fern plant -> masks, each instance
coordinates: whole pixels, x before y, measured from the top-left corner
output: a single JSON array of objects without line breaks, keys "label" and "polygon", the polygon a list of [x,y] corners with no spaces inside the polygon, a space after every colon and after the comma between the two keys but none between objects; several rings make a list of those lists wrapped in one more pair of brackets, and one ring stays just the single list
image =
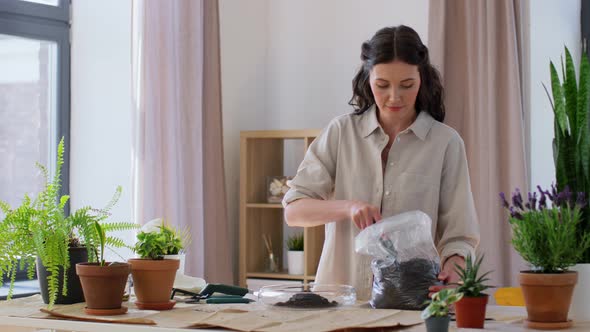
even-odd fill
[{"label": "fern plant", "polygon": [[479,275],[479,270],[484,257],[483,254],[479,259],[473,260],[469,254],[465,261],[465,268],[455,264],[455,269],[461,281],[458,283],[457,292],[463,293],[465,297],[477,297],[486,296],[483,292],[488,289],[493,287],[485,284],[485,282],[490,280],[486,277],[492,272],[490,271]]},{"label": "fern plant", "polygon": [[[562,59],[561,63],[562,81],[560,79],[554,64],[550,62],[551,85],[552,95],[550,95],[546,87],[544,86],[554,112],[554,129],[553,152],[556,173],[557,187],[559,191],[565,190],[566,186],[573,192],[582,192],[586,194],[590,192],[590,140],[589,123],[590,89],[590,65],[587,54],[582,54],[579,73],[579,84],[576,79],[576,72],[572,57],[567,47],[565,47],[565,67]],[[579,226],[579,235],[590,231],[590,209],[587,205],[582,212],[582,221]],[[590,249],[585,251],[579,263],[590,263]]]},{"label": "fern plant", "polygon": [[[37,167],[41,170],[45,179],[44,189],[40,192],[34,200],[26,195],[19,207],[12,209],[6,202],[0,202],[0,207],[5,215],[0,225],[0,276],[7,275],[11,281],[7,298],[11,298],[17,269],[27,266],[27,275],[30,279],[34,276],[35,258],[36,256],[49,273],[47,278],[49,298],[48,307],[52,307],[61,288],[62,295],[67,296],[67,272],[70,267],[69,247],[85,245],[89,248],[89,261],[96,261],[97,253],[96,249],[100,240],[95,224],[104,220],[109,216],[109,211],[117,202],[121,194],[121,187],[118,187],[113,197],[106,207],[100,210],[84,207],[66,217],[64,210],[69,199],[67,195],[60,196],[61,184],[61,170],[63,165],[64,143],[63,137],[57,148],[57,160],[55,172],[51,178],[46,167],[37,163]],[[124,230],[136,228],[136,224],[128,223],[113,223],[102,226],[107,230]],[[123,242],[119,239],[109,237],[107,244],[118,247],[124,246]],[[63,284],[59,284],[60,275],[63,279]]]}]

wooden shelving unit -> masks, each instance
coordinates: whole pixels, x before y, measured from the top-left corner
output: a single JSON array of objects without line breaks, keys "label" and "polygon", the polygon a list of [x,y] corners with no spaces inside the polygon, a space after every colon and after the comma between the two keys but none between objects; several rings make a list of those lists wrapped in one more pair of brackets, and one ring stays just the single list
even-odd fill
[{"label": "wooden shelving unit", "polygon": [[247,278],[276,279],[278,284],[281,280],[296,280],[304,282],[314,281],[324,241],[324,226],[304,228],[304,251],[305,263],[303,275],[291,275],[284,271],[273,273],[265,271],[268,259],[268,254],[262,238],[262,234],[268,234],[271,238],[274,245],[274,255],[279,258],[279,266],[283,266],[283,244],[286,239],[283,233],[283,208],[281,204],[271,204],[266,202],[266,176],[289,175],[295,174],[283,174],[284,158],[284,148],[286,140],[303,140],[304,151],[300,151],[300,161],[311,143],[319,133],[319,130],[278,130],[276,131],[242,131],[240,137],[240,262],[239,266],[240,276],[240,284],[245,287]]}]

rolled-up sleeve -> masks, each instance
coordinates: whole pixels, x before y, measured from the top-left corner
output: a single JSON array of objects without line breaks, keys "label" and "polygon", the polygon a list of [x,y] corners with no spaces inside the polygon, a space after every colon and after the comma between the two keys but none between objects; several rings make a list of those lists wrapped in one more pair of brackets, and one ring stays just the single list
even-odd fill
[{"label": "rolled-up sleeve", "polygon": [[304,159],[300,165],[295,176],[289,183],[290,188],[283,198],[282,204],[285,207],[290,203],[298,199],[305,198],[321,199],[326,200],[330,198],[333,192],[338,154],[340,135],[340,125],[336,119],[329,124],[312,143],[306,153]]},{"label": "rolled-up sleeve", "polygon": [[463,140],[457,134],[451,138],[446,150],[444,163],[442,172],[437,231],[438,242],[437,247],[443,263],[449,257],[456,254],[464,257],[475,255],[475,251],[480,239],[479,227],[470,183],[469,172]]}]

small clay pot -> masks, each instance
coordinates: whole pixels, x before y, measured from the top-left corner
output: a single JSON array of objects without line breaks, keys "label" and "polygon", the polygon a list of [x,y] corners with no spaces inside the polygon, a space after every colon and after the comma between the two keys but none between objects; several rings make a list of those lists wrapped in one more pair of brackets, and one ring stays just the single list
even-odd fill
[{"label": "small clay pot", "polygon": [[484,326],[486,307],[489,297],[486,293],[482,296],[476,297],[468,297],[464,296],[461,300],[455,303],[455,312],[457,327],[460,328],[473,328],[482,329]]},{"label": "small clay pot", "polygon": [[78,263],[76,266],[76,272],[80,279],[86,302],[87,313],[100,315],[111,314],[111,315],[125,313],[127,308],[122,307],[123,298],[125,287],[130,271],[130,265],[126,263],[117,263],[113,265],[108,265],[111,263],[105,263],[105,266],[101,266],[97,263]]},{"label": "small clay pot", "polygon": [[171,294],[176,272],[180,264],[179,260],[173,259],[152,260],[148,259],[129,259],[133,281],[135,295],[137,296],[136,306],[141,309],[160,310],[169,310],[174,306],[175,302],[170,300]]}]

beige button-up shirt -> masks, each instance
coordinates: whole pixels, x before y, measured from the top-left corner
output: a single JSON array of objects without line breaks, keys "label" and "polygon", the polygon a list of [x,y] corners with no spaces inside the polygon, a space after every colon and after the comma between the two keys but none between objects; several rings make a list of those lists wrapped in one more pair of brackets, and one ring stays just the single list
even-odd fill
[{"label": "beige button-up shirt", "polygon": [[[479,240],[479,229],[471,189],[467,162],[463,141],[455,130],[435,120],[426,112],[420,112],[412,125],[397,136],[391,146],[387,161],[383,165],[381,154],[389,139],[377,120],[375,106],[361,115],[349,114],[335,118],[311,144],[283,201],[284,206],[298,199],[305,198],[365,201],[380,208],[383,218],[412,210],[420,210],[428,214],[432,220],[432,235],[443,262],[447,257],[457,254],[462,256],[473,255]],[[316,277],[317,283],[353,284],[361,301],[370,298],[373,277],[370,265],[371,257],[354,253],[354,239],[360,231],[351,220],[329,222],[325,226],[325,241]]]}]

